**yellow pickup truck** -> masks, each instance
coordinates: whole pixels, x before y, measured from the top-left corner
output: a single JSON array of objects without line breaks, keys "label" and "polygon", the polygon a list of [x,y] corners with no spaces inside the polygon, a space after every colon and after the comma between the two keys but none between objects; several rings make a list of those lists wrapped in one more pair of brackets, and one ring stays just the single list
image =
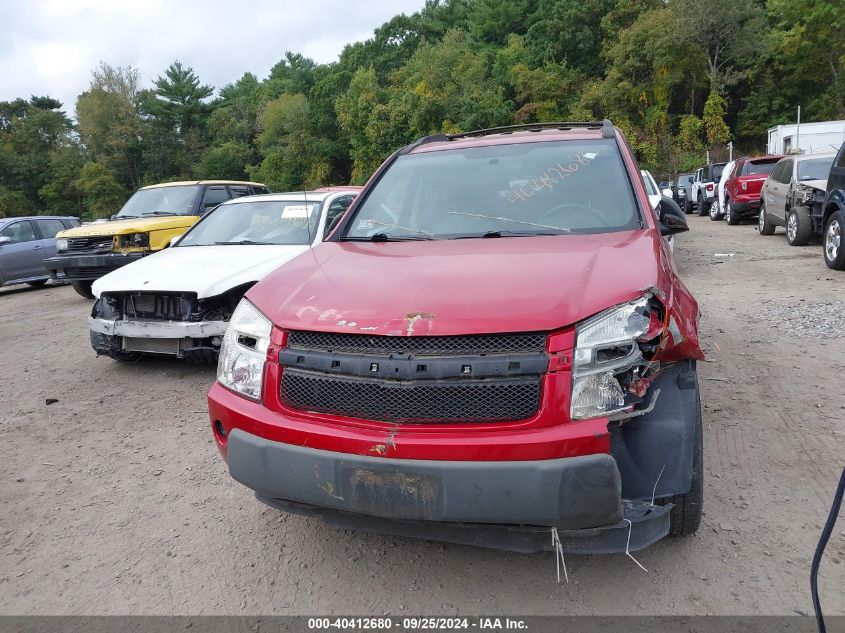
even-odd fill
[{"label": "yellow pickup truck", "polygon": [[167,247],[172,239],[181,235],[197,221],[201,215],[227,200],[243,196],[270,193],[269,189],[261,183],[218,180],[204,180],[162,183],[141,188],[133,194],[111,221],[96,222],[59,232],[56,236],[56,256],[45,260],[45,265],[55,281],[70,281],[77,293],[88,298],[92,298],[91,289],[93,281],[106,274],[139,258]]}]

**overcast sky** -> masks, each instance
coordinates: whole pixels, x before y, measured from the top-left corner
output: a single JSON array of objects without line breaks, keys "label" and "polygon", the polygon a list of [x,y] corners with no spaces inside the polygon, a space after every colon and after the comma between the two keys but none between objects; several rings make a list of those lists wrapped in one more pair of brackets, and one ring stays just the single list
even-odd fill
[{"label": "overcast sky", "polygon": [[220,88],[250,70],[262,80],[287,49],[321,62],[335,61],[346,43],[368,39],[375,28],[398,13],[412,13],[424,6],[424,0],[368,0],[361,2],[338,0],[305,0],[300,2],[261,0],[0,0],[0,101],[45,94],[62,100],[66,112],[73,114],[76,97],[89,86],[90,72],[101,60],[112,65],[132,65],[139,69],[145,88],[176,58],[196,71],[202,81]]}]

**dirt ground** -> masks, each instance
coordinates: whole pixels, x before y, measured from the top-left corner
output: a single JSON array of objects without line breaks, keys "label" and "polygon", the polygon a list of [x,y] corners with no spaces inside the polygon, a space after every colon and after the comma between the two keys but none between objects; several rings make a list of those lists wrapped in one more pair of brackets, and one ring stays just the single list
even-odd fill
[{"label": "dirt ground", "polygon": [[[509,614],[786,614],[811,612],[808,578],[811,558],[845,459],[845,361],[845,274],[826,269],[818,246],[789,248],[781,228],[774,237],[761,238],[751,224],[734,227],[690,215],[691,231],[677,238],[677,266],[702,307],[701,330],[709,361],[700,364],[705,431],[706,496],[704,524],[694,537],[666,540],[637,555],[647,574],[624,556],[567,556],[570,584],[557,585],[552,555],[531,556],[333,530],[310,518],[283,515],[258,503],[247,490],[230,479],[210,437],[204,396],[215,370],[166,360],[123,365],[94,355],[88,341],[86,317],[91,304],[66,287],[0,289],[0,475],[0,613],[7,614]],[[845,518],[839,520],[820,574],[825,612],[845,614]]]}]

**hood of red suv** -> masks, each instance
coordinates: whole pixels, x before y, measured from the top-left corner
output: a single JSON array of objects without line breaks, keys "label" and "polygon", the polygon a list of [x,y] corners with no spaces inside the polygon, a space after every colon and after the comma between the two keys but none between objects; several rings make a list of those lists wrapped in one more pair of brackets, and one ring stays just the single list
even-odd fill
[{"label": "hood of red suv", "polygon": [[400,336],[461,334],[551,330],[576,323],[604,309],[639,296],[645,290],[657,284],[659,273],[659,236],[651,229],[602,234],[373,243],[365,242],[327,242],[285,264],[252,288],[246,296],[278,326],[287,329]]}]

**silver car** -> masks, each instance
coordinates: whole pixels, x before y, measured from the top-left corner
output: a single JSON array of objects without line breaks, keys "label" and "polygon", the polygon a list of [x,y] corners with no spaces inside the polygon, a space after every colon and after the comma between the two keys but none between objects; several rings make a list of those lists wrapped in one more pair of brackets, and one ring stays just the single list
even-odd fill
[{"label": "silver car", "polygon": [[26,283],[31,286],[43,286],[51,277],[44,264],[44,259],[56,255],[56,234],[65,229],[79,226],[79,219],[72,217],[46,216],[0,218],[0,286]]},{"label": "silver car", "polygon": [[763,235],[771,235],[777,225],[786,227],[787,242],[793,246],[804,246],[815,235],[821,235],[823,218],[823,205],[828,175],[836,153],[818,153],[820,154],[794,155],[785,157],[779,161],[763,185],[761,192],[761,198],[764,204],[759,217],[759,232]]}]

